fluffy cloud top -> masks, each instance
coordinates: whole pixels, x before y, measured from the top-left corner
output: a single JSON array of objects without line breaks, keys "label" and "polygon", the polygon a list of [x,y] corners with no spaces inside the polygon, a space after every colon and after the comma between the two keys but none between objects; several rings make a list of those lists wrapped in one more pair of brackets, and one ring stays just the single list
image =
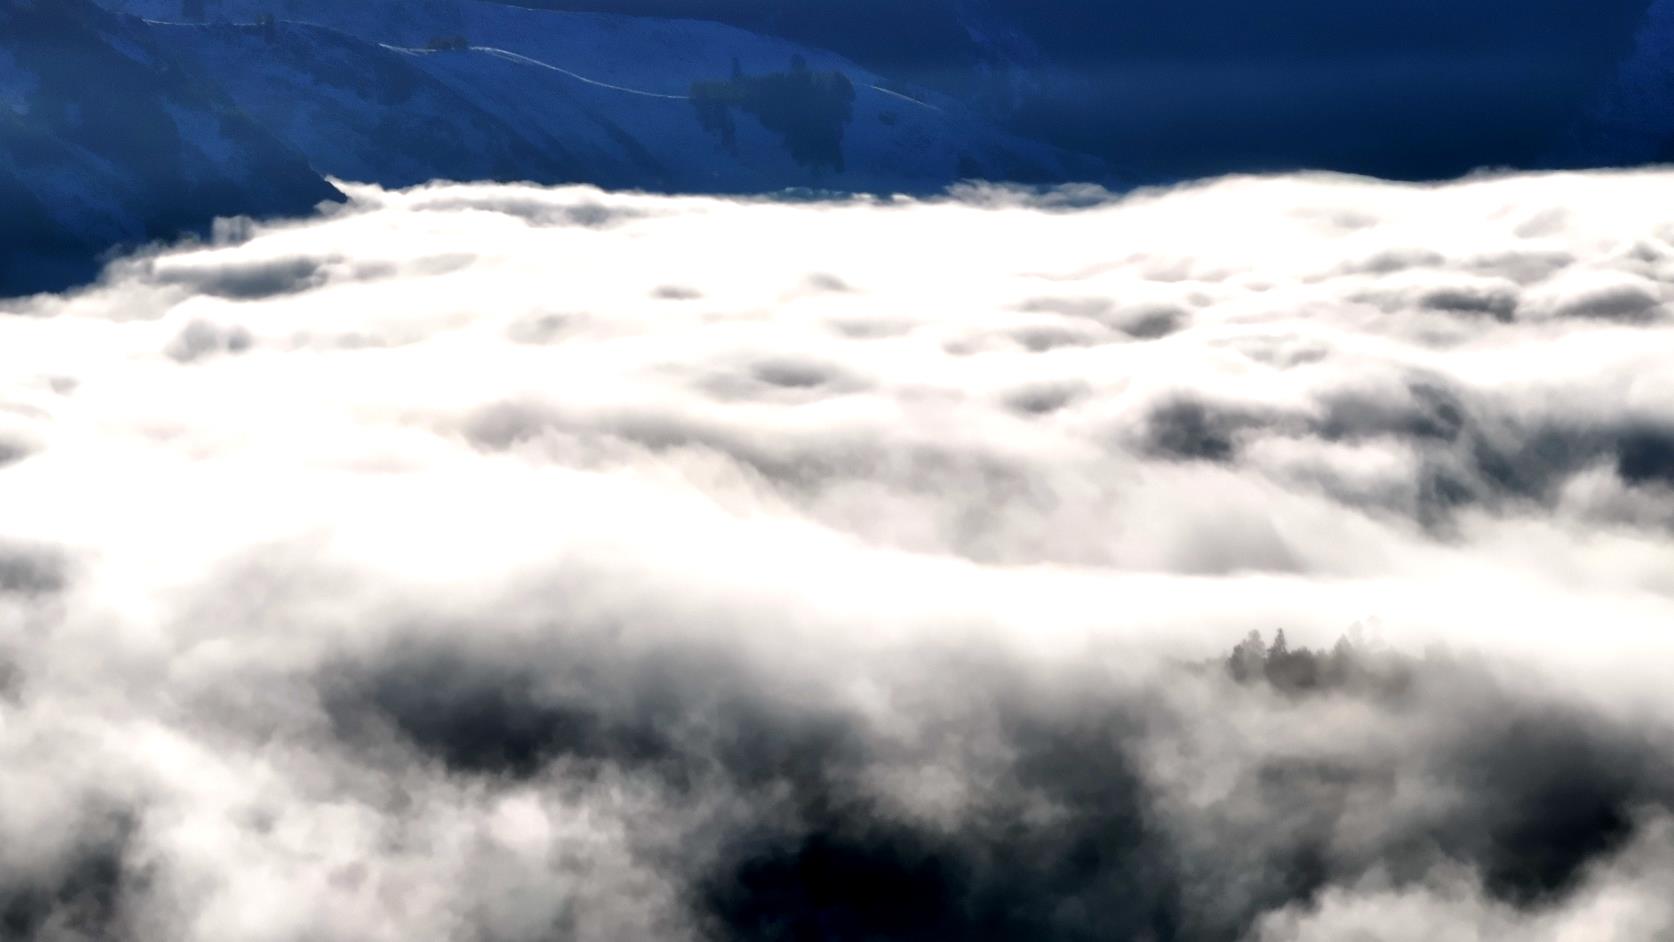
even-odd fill
[{"label": "fluffy cloud top", "polygon": [[[1661,888],[1674,864],[1674,704],[1662,677],[1674,648],[1674,232],[1659,201],[1668,173],[1487,178],[1427,189],[1338,178],[1233,179],[1116,199],[1100,192],[967,189],[941,201],[755,202],[500,186],[354,187],[341,210],[285,225],[223,224],[215,240],[115,262],[94,288],[10,304],[0,319],[0,795],[0,933],[40,939],[1413,938],[1643,939],[1674,928]],[[1373,615],[1398,653],[1375,654],[1399,682],[1295,689],[1234,681],[1210,659],[1253,628],[1321,646]]]}]

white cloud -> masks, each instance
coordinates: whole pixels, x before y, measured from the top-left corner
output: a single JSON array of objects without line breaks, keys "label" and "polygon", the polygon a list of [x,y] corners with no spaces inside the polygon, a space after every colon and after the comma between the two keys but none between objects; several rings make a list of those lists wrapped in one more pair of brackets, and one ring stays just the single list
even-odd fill
[{"label": "white cloud", "polygon": [[[1419,188],[1340,178],[1233,179],[1125,197],[968,190],[941,202],[772,203],[507,186],[435,185],[401,193],[346,185],[352,203],[315,220],[225,227],[223,239],[118,262],[89,290],[13,303],[0,333],[0,792],[29,795],[1,817],[0,915],[39,934],[186,939],[753,937],[788,846],[864,887],[864,862],[934,904],[943,891],[1010,908],[1013,930],[1069,936],[1094,924],[1183,937],[1322,937],[1380,907],[1491,936],[1529,925],[1524,891],[1557,893],[1557,920],[1591,910],[1667,831],[1616,820],[1674,800],[1674,777],[1651,757],[1674,729],[1665,683],[1674,571],[1674,234],[1656,200],[1665,172],[1498,178]],[[1408,700],[1332,694],[1299,702],[1170,664],[1220,653],[1252,627],[1320,646],[1369,613],[1405,651],[1437,641],[1484,656],[1444,661]],[[908,937],[939,915],[900,901],[866,925]],[[1575,838],[1553,804],[1578,800],[1600,809]],[[1014,862],[996,862],[994,821],[1021,826]],[[1105,856],[1086,873],[1062,862],[1082,844]],[[1506,772],[1567,762],[1567,782]],[[1557,730],[1527,748],[1518,722]]]}]

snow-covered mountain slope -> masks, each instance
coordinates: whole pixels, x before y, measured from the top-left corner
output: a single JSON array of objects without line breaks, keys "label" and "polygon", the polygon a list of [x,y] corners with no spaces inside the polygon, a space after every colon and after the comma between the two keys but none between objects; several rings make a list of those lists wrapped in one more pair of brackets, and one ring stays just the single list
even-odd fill
[{"label": "snow-covered mountain slope", "polygon": [[569,179],[581,176],[585,167],[560,144],[522,131],[430,75],[413,57],[319,26],[283,22],[267,26],[224,24],[151,26],[158,41],[197,74],[208,76],[246,113],[304,154],[318,172],[345,179],[410,185],[436,179]]},{"label": "snow-covered mountain slope", "polygon": [[[1104,167],[1005,133],[958,101],[916,89],[896,90],[880,77],[832,54],[710,23],[529,11],[483,4],[470,24],[472,49],[421,55],[427,67],[463,92],[467,90],[555,138],[578,142],[586,133],[600,151],[627,136],[665,171],[658,185],[684,190],[758,191],[800,186],[862,191],[931,191],[968,177],[1038,181],[1105,175]],[[848,118],[837,126],[839,159],[828,163],[800,162],[791,143],[742,109],[732,114],[730,137],[707,128],[689,97],[694,83],[729,83],[736,67],[746,77],[789,75],[799,59],[811,74],[841,73],[854,88]],[[529,109],[531,94],[544,104]]]},{"label": "snow-covered mountain slope", "polygon": [[[409,5],[377,0],[350,5],[301,0],[277,4],[280,21],[265,29],[252,24],[271,5],[253,0],[224,0],[205,9],[211,25],[180,24],[182,5],[172,0],[109,0],[115,6],[151,18],[152,27],[177,56],[220,85],[243,109],[302,151],[323,173],[395,185],[430,177],[590,181],[606,185],[656,189],[757,192],[803,187],[843,190],[927,192],[967,177],[1038,181],[1109,176],[1104,165],[1007,133],[976,108],[939,94],[899,87],[833,53],[711,22],[535,10],[479,0],[435,0]],[[689,99],[695,83],[727,84],[742,76],[791,75],[795,61],[813,75],[841,73],[854,90],[845,118],[833,118],[839,159],[811,163],[781,128],[769,129],[747,104],[734,103],[724,133]]]},{"label": "snow-covered mountain slope", "polygon": [[788,190],[931,193],[967,178],[1032,182],[1112,179],[1106,164],[1005,131],[978,102],[899,84],[828,51],[709,21],[531,9],[483,0],[0,0],[0,275],[0,295],[64,286],[93,276],[97,255],[114,246],[202,230],[217,216],[302,213],[337,194],[328,177],[402,187],[433,179],[595,183],[609,188],[740,193]]},{"label": "snow-covered mountain slope", "polygon": [[205,227],[215,216],[300,214],[340,194],[311,170],[306,160],[212,90],[192,80],[152,41],[151,31],[136,21],[112,15],[83,0],[0,0],[0,207],[0,295],[59,287],[92,276],[97,255],[108,247],[176,235]]}]

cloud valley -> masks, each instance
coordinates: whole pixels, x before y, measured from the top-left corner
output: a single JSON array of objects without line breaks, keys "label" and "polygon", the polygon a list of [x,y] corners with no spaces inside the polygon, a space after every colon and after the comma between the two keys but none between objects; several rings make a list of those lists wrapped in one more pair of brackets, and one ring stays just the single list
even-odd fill
[{"label": "cloud valley", "polygon": [[[1329,176],[1236,178],[1130,195],[966,187],[943,198],[797,202],[638,195],[579,188],[437,184],[398,192],[340,183],[350,202],[289,223],[222,222],[213,239],[119,259],[82,291],[0,303],[0,795],[0,934],[43,939],[723,938],[1644,939],[1674,930],[1663,888],[1674,865],[1674,702],[1665,689],[1674,601],[1674,230],[1659,209],[1667,172],[1492,177],[1424,188]],[[1231,676],[1222,659],[1249,630],[1321,649],[1367,618],[1380,627],[1355,656],[1399,681],[1297,688]]]}]

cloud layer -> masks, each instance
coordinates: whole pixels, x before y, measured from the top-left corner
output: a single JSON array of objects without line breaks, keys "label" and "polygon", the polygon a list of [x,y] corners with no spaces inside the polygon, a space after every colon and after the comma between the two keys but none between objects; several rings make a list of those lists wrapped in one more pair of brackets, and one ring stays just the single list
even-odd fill
[{"label": "cloud layer", "polygon": [[[969,188],[940,201],[734,202],[508,186],[344,187],[352,201],[322,217],[271,226],[226,221],[211,241],[119,260],[87,291],[15,302],[0,317],[0,795],[0,934],[46,939],[703,939],[708,938],[1643,939],[1674,929],[1663,888],[1674,865],[1674,705],[1662,676],[1674,648],[1674,229],[1659,208],[1666,172],[1477,179],[1430,189],[1331,177],[1232,179],[1130,196]],[[1371,617],[1391,647],[1359,646],[1387,680],[1304,691],[1232,679],[1217,660],[1252,628],[1322,648]]]}]

